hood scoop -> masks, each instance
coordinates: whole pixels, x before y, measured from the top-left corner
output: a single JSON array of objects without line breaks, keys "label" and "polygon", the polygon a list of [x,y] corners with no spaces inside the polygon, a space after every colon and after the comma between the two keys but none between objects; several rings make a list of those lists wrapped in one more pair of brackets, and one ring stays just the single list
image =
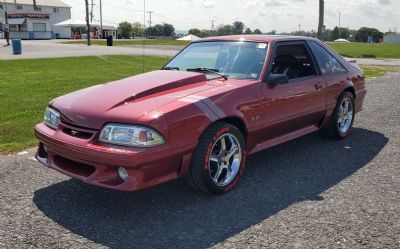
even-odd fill
[{"label": "hood scoop", "polygon": [[195,91],[208,84],[206,76],[201,73],[177,71],[156,71],[105,84],[95,86],[65,95],[56,99],[52,102],[52,106],[60,111],[64,117],[71,121],[71,123],[80,124],[86,127],[96,127],[91,120],[95,117],[100,118],[115,109],[126,104],[137,103],[143,100],[154,99],[153,104],[143,109],[136,111],[136,116],[148,111],[156,105],[160,105],[165,104],[167,100],[162,97],[166,95],[177,95],[178,98],[184,92],[191,91]]}]

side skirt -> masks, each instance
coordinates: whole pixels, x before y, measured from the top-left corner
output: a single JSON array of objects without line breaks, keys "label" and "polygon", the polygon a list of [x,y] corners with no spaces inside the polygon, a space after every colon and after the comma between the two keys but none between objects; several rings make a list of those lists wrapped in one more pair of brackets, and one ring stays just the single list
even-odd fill
[{"label": "side skirt", "polygon": [[253,154],[263,150],[286,142],[303,136],[314,132],[319,130],[318,126],[313,125],[312,126],[306,127],[302,129],[287,134],[267,141],[257,145],[255,147],[252,151],[249,152],[249,154]]}]

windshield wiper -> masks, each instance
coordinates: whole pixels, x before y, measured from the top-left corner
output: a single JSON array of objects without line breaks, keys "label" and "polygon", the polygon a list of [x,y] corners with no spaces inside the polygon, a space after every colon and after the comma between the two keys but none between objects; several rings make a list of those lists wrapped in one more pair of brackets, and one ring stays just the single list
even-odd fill
[{"label": "windshield wiper", "polygon": [[228,78],[228,76],[220,73],[219,74],[219,70],[217,69],[201,68],[194,68],[192,69],[187,69],[187,71],[196,72],[207,72],[215,74],[225,79],[226,81]]},{"label": "windshield wiper", "polygon": [[175,70],[179,71],[181,69],[178,67],[163,67],[162,70]]}]

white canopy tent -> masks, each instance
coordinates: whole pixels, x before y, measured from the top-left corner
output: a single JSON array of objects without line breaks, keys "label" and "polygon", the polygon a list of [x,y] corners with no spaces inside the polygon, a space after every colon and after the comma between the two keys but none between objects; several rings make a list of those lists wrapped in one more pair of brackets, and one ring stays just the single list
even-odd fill
[{"label": "white canopy tent", "polygon": [[176,40],[180,41],[195,41],[201,39],[201,38],[194,35],[188,35],[186,36],[185,36]]},{"label": "white canopy tent", "polygon": [[[71,19],[55,24],[54,26],[58,27],[62,27],[81,28],[86,28],[86,21],[76,20]],[[103,29],[104,30],[117,30],[117,27],[110,25],[104,24],[102,25]],[[101,28],[100,27],[101,25],[97,23],[90,23],[91,27]]]},{"label": "white canopy tent", "polygon": [[345,42],[349,43],[351,41],[344,39],[341,38],[334,41],[335,42]]},{"label": "white canopy tent", "polygon": [[[117,38],[117,27],[111,25],[105,24],[102,25],[102,31],[101,29],[101,25],[98,23],[90,23],[91,29],[91,36],[94,36],[98,38],[107,37],[110,35],[115,39]],[[80,37],[85,37],[85,34],[82,34],[82,30],[86,29],[87,26],[86,21],[69,19],[65,21],[58,23],[53,26],[58,27],[66,27],[76,29],[80,30],[79,31]]]}]

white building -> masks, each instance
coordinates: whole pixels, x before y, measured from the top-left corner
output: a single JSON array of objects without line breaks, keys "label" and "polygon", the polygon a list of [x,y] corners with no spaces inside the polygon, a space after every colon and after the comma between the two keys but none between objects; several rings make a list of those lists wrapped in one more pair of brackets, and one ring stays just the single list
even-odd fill
[{"label": "white building", "polygon": [[7,11],[8,17],[8,21],[10,33],[10,38],[31,39],[40,39],[63,38],[71,39],[71,28],[67,27],[55,27],[54,24],[62,22],[71,18],[71,7],[59,0],[36,0],[36,7],[33,6],[33,0],[0,0],[0,28],[5,26],[6,22],[5,14]]},{"label": "white building", "polygon": [[400,34],[398,33],[390,33],[386,35],[385,35],[383,39],[384,44],[385,43],[394,44],[400,44]]}]

